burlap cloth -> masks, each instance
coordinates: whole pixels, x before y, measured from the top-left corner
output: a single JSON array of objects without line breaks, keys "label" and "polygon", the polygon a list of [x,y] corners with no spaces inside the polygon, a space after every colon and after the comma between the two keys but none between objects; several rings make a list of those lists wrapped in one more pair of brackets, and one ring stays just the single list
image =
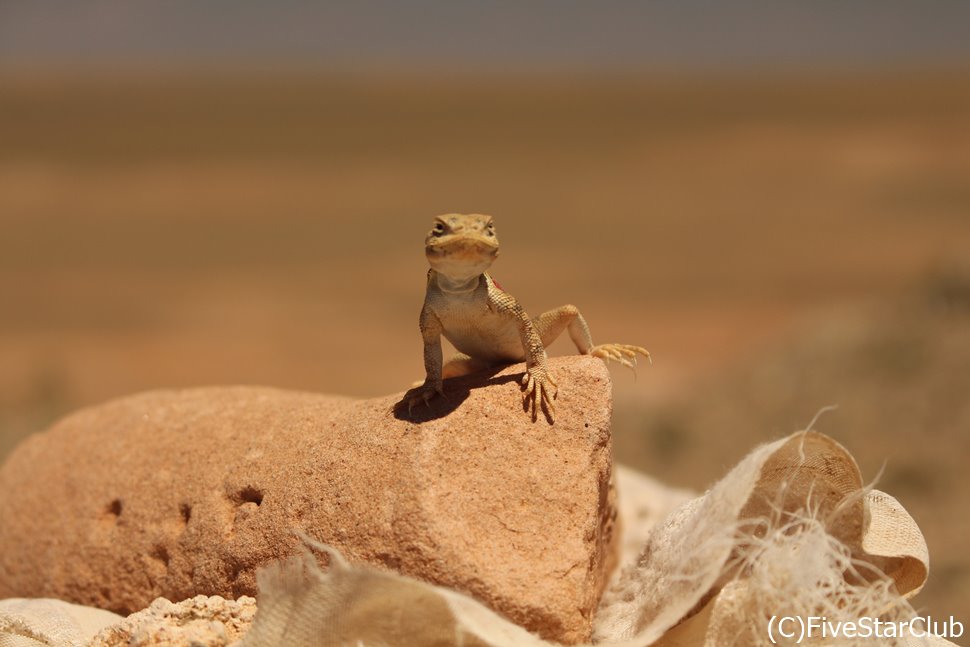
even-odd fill
[{"label": "burlap cloth", "polygon": [[77,605],[53,599],[0,599],[0,647],[83,647],[103,628],[123,620],[121,616],[99,609]]}]

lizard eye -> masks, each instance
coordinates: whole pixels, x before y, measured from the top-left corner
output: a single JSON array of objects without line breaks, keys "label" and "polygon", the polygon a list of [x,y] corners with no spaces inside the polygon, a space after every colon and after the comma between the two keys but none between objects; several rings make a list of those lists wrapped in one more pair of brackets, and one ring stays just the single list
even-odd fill
[{"label": "lizard eye", "polygon": [[445,231],[445,227],[443,223],[437,222],[434,226],[432,230],[432,234],[436,236],[442,236]]}]

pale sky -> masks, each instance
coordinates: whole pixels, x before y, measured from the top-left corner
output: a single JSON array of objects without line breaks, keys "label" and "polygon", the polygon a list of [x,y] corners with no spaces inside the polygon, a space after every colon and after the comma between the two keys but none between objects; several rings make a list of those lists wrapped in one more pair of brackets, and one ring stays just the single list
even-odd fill
[{"label": "pale sky", "polygon": [[308,2],[301,0],[165,0],[145,3],[134,0],[0,0],[0,67],[26,64],[87,65],[292,63],[328,67],[477,67],[502,69],[514,64],[529,68],[745,68],[763,66],[891,66],[899,64],[970,63],[970,0],[706,0],[600,1],[556,0],[474,2],[463,0],[359,0],[352,2]]}]

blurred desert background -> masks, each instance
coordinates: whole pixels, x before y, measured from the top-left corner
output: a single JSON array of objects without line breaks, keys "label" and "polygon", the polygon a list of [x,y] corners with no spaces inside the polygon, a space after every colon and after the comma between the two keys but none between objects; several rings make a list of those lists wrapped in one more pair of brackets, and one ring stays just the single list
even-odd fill
[{"label": "blurred desert background", "polygon": [[[423,238],[435,214],[456,211],[494,214],[503,250],[491,273],[534,314],[567,302],[580,306],[598,340],[643,344],[654,353],[655,366],[614,370],[616,458],[673,485],[704,489],[758,443],[804,428],[827,405],[838,405],[815,423],[856,455],[864,477],[899,499],[924,530],[932,560],[929,584],[914,604],[937,617],[970,610],[970,516],[970,38],[956,38],[970,21],[966,5],[935,1],[906,10],[901,2],[857,4],[881,8],[877,18],[849,5],[764,13],[765,25],[723,12],[693,25],[684,4],[667,3],[606,19],[611,5],[499,5],[507,21],[426,1],[414,16],[386,1],[322,15],[300,2],[281,3],[274,9],[211,3],[200,17],[188,4],[50,3],[0,4],[0,460],[22,439],[75,409],[146,389],[241,382],[365,397],[401,391],[423,374],[417,319],[424,288]],[[572,352],[565,338],[551,348],[552,355]],[[765,3],[745,2],[736,6],[759,12]]]}]

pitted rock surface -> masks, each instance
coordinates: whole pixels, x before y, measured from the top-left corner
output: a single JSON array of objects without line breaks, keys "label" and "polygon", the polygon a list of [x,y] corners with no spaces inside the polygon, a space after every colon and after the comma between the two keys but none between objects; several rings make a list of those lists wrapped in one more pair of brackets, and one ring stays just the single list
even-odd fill
[{"label": "pitted rock surface", "polygon": [[256,593],[255,571],[261,565],[291,555],[299,548],[294,529],[339,549],[344,555],[472,594],[515,622],[550,639],[573,643],[589,637],[592,616],[616,557],[616,538],[610,428],[612,400],[609,374],[600,359],[574,356],[549,360],[559,388],[555,425],[534,421],[523,411],[519,382],[525,366],[515,365],[490,376],[477,375],[445,381],[446,396],[409,413],[393,410],[401,395],[365,400],[255,387],[220,387],[142,393],[77,412],[21,444],[0,470],[0,597],[57,597],[126,614],[143,609],[159,596],[179,601],[203,594],[235,598]]}]

